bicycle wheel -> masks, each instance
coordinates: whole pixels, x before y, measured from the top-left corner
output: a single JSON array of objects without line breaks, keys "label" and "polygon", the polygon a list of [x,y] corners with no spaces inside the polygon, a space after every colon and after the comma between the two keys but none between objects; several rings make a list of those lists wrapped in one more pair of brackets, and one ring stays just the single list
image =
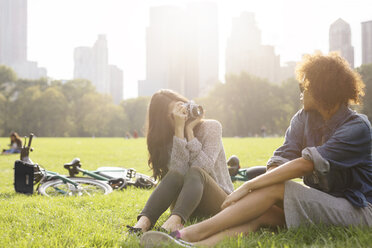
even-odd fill
[{"label": "bicycle wheel", "polygon": [[39,193],[46,196],[78,196],[87,195],[91,196],[98,195],[105,195],[111,193],[112,189],[110,185],[101,181],[93,179],[87,178],[68,178],[71,180],[79,184],[77,187],[67,182],[67,183],[63,182],[61,179],[57,179],[51,180],[41,184],[38,189]]},{"label": "bicycle wheel", "polygon": [[136,179],[134,185],[135,186],[141,188],[149,189],[155,187],[157,183],[154,179],[146,175],[140,173],[136,173],[135,178],[136,176]]}]

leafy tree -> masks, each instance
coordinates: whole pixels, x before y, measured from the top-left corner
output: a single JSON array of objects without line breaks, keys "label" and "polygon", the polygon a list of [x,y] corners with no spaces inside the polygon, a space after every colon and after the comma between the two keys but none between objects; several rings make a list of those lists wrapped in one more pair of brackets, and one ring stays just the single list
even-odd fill
[{"label": "leafy tree", "polygon": [[239,75],[231,75],[227,76],[225,84],[220,84],[211,92],[207,98],[200,99],[200,103],[205,104],[206,113],[206,117],[216,119],[220,121],[224,128],[224,135],[229,136],[253,136],[258,134],[264,125],[269,133],[283,133],[281,125],[286,114],[283,104],[284,99],[281,95],[281,87],[270,84],[268,81],[243,73]]},{"label": "leafy tree", "polygon": [[147,109],[150,99],[149,97],[139,97],[137,98],[125,100],[121,102],[121,106],[123,110],[127,117],[128,128],[128,131],[133,132],[135,129],[141,136],[141,133],[144,134],[145,123],[146,119]]},{"label": "leafy tree", "polygon": [[33,86],[27,88],[22,92],[21,92],[16,100],[8,102],[9,108],[7,123],[6,132],[17,131],[20,135],[25,135],[31,132],[34,132],[38,135],[42,135],[39,132],[41,117],[44,114],[37,108],[40,106],[36,106],[35,103],[40,97],[42,93],[39,86]]},{"label": "leafy tree", "polygon": [[60,86],[60,88],[66,98],[69,111],[68,120],[69,125],[68,131],[65,135],[72,136],[87,136],[91,134],[86,133],[83,124],[83,120],[85,115],[82,103],[84,95],[87,95],[95,92],[95,88],[89,80],[79,79],[74,79],[76,80],[71,80]]},{"label": "leafy tree", "polygon": [[284,131],[289,125],[290,121],[293,116],[298,110],[302,108],[302,103],[300,99],[300,93],[298,85],[298,81],[294,78],[289,78],[281,84],[280,90],[276,95],[277,98],[281,98],[282,100],[281,107],[283,111],[280,113],[282,114],[277,122],[277,128]]},{"label": "leafy tree", "polygon": [[126,130],[126,117],[122,110],[119,106],[114,104],[110,96],[104,95],[97,93],[91,93],[83,96],[81,104],[81,111],[83,114],[82,121],[83,129],[85,133],[91,136],[120,136],[124,137]]},{"label": "leafy tree", "polygon": [[50,87],[44,91],[40,94],[39,98],[35,100],[35,108],[37,108],[35,115],[38,126],[38,128],[35,132],[42,136],[49,136],[53,137],[58,136],[65,136],[65,132],[67,131],[67,122],[66,118],[68,111],[67,101],[64,95],[55,87]]},{"label": "leafy tree", "polygon": [[11,68],[4,65],[0,65],[0,89],[1,91],[1,86],[6,83],[13,82],[15,82],[17,80],[17,76],[16,74]]},{"label": "leafy tree", "polygon": [[[0,91],[0,116],[4,117],[5,115],[6,99]],[[4,122],[4,118],[0,118],[0,128],[1,126],[2,127],[5,121]],[[1,127],[0,129],[0,136],[4,135],[4,130]]]}]

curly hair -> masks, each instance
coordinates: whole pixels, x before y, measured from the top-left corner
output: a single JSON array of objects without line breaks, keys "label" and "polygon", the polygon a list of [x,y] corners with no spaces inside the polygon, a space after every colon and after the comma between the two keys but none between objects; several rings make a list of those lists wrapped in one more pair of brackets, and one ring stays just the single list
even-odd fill
[{"label": "curly hair", "polygon": [[332,52],[327,55],[324,55],[318,52],[312,55],[304,55],[302,62],[298,63],[296,70],[296,77],[302,88],[310,91],[313,98],[318,102],[319,106],[326,110],[330,110],[338,104],[361,104],[361,97],[364,96],[364,88],[365,86],[359,74],[350,67],[346,60],[341,57],[337,52]]}]

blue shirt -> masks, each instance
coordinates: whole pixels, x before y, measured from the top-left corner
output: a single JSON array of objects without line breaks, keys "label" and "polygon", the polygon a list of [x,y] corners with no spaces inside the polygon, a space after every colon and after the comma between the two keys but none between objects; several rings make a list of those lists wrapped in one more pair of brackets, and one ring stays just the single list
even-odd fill
[{"label": "blue shirt", "polygon": [[371,144],[371,125],[366,116],[355,112],[346,106],[342,106],[326,123],[317,111],[308,111],[302,110],[298,111],[292,119],[290,125],[285,134],[285,141],[283,145],[275,151],[273,156],[268,162],[268,167],[272,165],[279,165],[291,160],[301,157],[312,160],[314,164],[314,172],[310,175],[304,177],[304,183],[309,186],[323,191],[337,197],[343,197],[350,201],[353,205],[360,207],[368,206],[368,202],[372,204],[372,167]]}]

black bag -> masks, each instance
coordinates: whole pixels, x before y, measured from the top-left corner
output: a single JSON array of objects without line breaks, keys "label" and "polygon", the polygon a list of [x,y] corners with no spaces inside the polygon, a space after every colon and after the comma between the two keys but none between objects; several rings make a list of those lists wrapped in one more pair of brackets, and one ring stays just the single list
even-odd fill
[{"label": "black bag", "polygon": [[14,171],[14,183],[15,191],[19,193],[29,194],[33,194],[34,186],[34,165],[20,160],[16,160],[15,162]]}]

